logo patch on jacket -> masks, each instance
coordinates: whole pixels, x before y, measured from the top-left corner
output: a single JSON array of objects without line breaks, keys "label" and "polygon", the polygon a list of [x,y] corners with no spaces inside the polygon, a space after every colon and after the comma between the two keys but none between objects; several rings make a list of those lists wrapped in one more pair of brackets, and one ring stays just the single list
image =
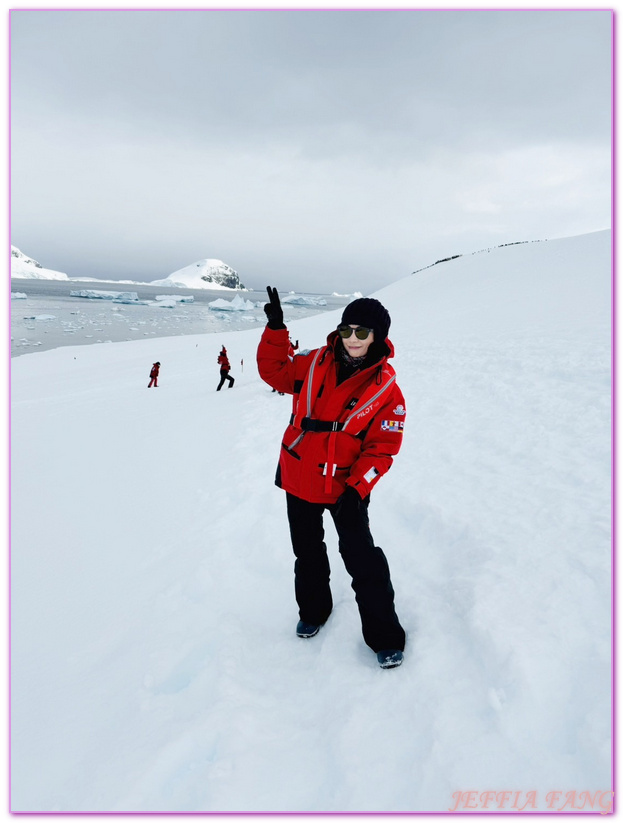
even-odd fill
[{"label": "logo patch on jacket", "polygon": [[373,480],[379,475],[379,471],[373,466],[364,476],[364,480],[368,483],[372,483]]},{"label": "logo patch on jacket", "polygon": [[384,431],[390,431],[402,433],[404,426],[404,421],[384,420],[381,423],[381,429]]},{"label": "logo patch on jacket", "polygon": [[399,404],[393,411],[394,414],[398,416],[403,416],[406,414],[406,410],[402,404]]}]

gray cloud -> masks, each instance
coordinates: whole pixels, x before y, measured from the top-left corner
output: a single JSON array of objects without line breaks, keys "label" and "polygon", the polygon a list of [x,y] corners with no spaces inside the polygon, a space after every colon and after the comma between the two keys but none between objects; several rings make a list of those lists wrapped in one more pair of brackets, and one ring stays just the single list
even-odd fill
[{"label": "gray cloud", "polygon": [[592,231],[609,225],[610,58],[611,14],[606,11],[12,11],[12,241],[50,267],[76,274],[156,279],[200,257],[221,257],[255,285],[271,271],[279,285],[346,289],[379,287],[440,256],[503,242]]}]

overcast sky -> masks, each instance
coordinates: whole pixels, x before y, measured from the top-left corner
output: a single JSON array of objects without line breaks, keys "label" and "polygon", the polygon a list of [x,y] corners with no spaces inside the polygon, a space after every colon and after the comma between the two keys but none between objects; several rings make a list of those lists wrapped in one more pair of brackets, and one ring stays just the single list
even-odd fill
[{"label": "overcast sky", "polygon": [[610,227],[611,15],[609,11],[244,10],[82,11],[15,10],[11,11],[12,243],[47,267],[75,276],[153,281],[204,257],[222,259],[250,286],[317,291],[373,291],[443,257],[516,241],[569,236]]}]

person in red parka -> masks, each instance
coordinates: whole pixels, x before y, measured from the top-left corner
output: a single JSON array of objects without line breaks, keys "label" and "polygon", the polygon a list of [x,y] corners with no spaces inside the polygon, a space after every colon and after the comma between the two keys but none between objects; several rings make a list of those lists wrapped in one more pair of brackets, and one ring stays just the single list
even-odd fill
[{"label": "person in red parka", "polygon": [[300,619],[296,630],[299,637],[314,637],[332,612],[329,559],[324,541],[323,510],[330,512],[338,534],[339,550],[351,578],[361,618],[363,637],[384,669],[402,664],[406,635],[396,614],[388,561],[380,547],[375,546],[369,527],[368,510],[372,488],[389,469],[402,444],[405,416],[405,400],[397,384],[394,368],[388,362],[395,350],[387,336],[391,320],[386,308],[372,297],[355,300],[345,308],[340,324],[327,338],[327,345],[291,356],[289,338],[277,291],[267,286],[270,302],[264,307],[269,321],[258,346],[257,359],[260,377],[275,389],[293,395],[292,414],[282,442],[275,484],[286,491],[287,511],[295,561],[295,590]]},{"label": "person in red parka", "polygon": [[152,366],[150,373],[150,383],[148,384],[148,388],[153,386],[158,387],[158,380],[160,365],[160,361],[156,361]]},{"label": "person in red parka", "polygon": [[229,381],[229,389],[234,385],[235,379],[228,374],[231,368],[229,360],[228,361],[227,351],[224,345],[223,346],[217,360],[220,366],[220,381],[217,387],[217,391],[220,391],[226,379]]}]

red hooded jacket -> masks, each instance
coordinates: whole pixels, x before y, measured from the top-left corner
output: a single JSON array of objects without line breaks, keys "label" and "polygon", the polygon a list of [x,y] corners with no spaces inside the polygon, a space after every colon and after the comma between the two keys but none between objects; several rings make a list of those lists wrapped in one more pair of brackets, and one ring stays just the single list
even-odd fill
[{"label": "red hooded jacket", "polygon": [[327,346],[288,357],[289,342],[287,329],[272,330],[266,326],[259,345],[257,356],[259,373],[263,380],[278,391],[293,394],[293,415],[283,438],[276,483],[284,490],[309,502],[334,503],[348,486],[354,487],[362,498],[366,497],[382,475],[388,471],[401,446],[406,412],[404,398],[396,383],[395,371],[387,361],[394,353],[391,341],[385,340],[390,352],[376,363],[337,384],[338,365],[334,353],[338,337],[337,331],[327,337]]},{"label": "red hooded jacket", "polygon": [[218,356],[217,361],[219,363],[221,371],[225,371],[229,372],[231,368],[226,352],[226,349],[223,348]]}]

